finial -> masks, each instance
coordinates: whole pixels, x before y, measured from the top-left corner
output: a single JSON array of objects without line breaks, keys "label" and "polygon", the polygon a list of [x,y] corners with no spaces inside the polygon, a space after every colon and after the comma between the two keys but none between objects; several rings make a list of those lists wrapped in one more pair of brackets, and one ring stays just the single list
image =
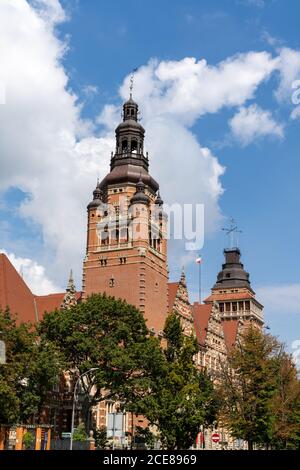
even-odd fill
[{"label": "finial", "polygon": [[73,278],[73,272],[71,268],[65,295],[62,302],[61,307],[62,310],[68,310],[73,306],[77,304],[76,293],[76,289]]},{"label": "finial", "polygon": [[73,272],[71,268],[68,282],[67,291],[73,290],[73,287],[75,287],[74,285]]},{"label": "finial", "polygon": [[238,230],[238,227],[235,220],[236,219],[230,218],[230,226],[226,228],[226,227],[221,229],[226,232],[226,233],[230,238],[230,244],[229,248],[238,248],[238,244],[239,240],[238,239],[238,234],[243,232],[240,230]]},{"label": "finial", "polygon": [[182,266],[181,276],[180,279],[180,283],[185,286],[186,286],[186,279],[185,272],[185,268],[186,267]]},{"label": "finial", "polygon": [[141,173],[140,171],[140,175],[139,180],[136,186],[137,190],[137,192],[144,192],[145,188],[145,184],[143,182]]},{"label": "finial", "polygon": [[139,69],[137,68],[136,68],[132,70],[130,78],[130,99],[132,99],[133,86],[134,82],[134,76],[135,72]]},{"label": "finial", "polygon": [[155,201],[155,204],[159,206],[162,206],[163,204],[163,200],[162,200],[160,195],[160,191],[158,191],[157,194]]}]

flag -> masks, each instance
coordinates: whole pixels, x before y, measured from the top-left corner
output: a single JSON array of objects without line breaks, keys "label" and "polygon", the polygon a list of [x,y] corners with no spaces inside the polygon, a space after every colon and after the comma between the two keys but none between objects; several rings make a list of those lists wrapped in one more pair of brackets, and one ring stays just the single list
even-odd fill
[{"label": "flag", "polygon": [[202,257],[199,255],[196,259],[196,264],[201,264],[202,262]]}]

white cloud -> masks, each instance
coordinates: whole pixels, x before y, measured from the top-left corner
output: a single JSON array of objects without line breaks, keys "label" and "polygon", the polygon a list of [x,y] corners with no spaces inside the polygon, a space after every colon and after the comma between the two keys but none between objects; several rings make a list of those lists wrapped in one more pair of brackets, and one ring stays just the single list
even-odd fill
[{"label": "white cloud", "polygon": [[40,16],[45,20],[47,24],[52,26],[64,21],[67,19],[66,12],[62,7],[59,0],[29,0],[29,3],[31,3]]},{"label": "white cloud", "polygon": [[295,284],[277,285],[263,286],[256,289],[257,298],[260,300],[265,307],[266,312],[272,314],[285,314],[283,313],[292,314],[300,314],[300,283],[293,283]]},{"label": "white cloud", "polygon": [[68,89],[68,77],[61,64],[61,60],[66,49],[66,44],[57,39],[53,31],[57,21],[63,21],[63,11],[58,1],[39,1],[38,13],[24,0],[2,0],[0,6],[0,51],[1,59],[0,80],[6,85],[6,104],[0,107],[1,126],[0,131],[1,161],[0,191],[13,186],[20,188],[31,196],[21,206],[21,214],[39,224],[43,233],[45,258],[43,262],[47,268],[49,276],[63,283],[69,268],[73,266],[79,280],[85,240],[86,220],[85,206],[96,183],[97,175],[103,176],[108,166],[109,156],[113,143],[109,135],[102,138],[97,138],[91,135],[91,123],[80,120],[80,108],[74,95]]},{"label": "white cloud", "polygon": [[[240,106],[253,97],[257,88],[276,68],[277,60],[266,52],[249,52],[244,54],[238,54],[225,60],[214,66],[209,65],[204,59],[198,61],[194,58],[186,58],[180,61],[165,61],[159,62],[153,60],[139,69],[135,76],[135,84],[134,93],[136,100],[142,104],[143,114],[146,120],[158,115],[171,116],[187,126],[193,125],[198,118],[207,113],[216,113],[223,107]],[[130,77],[127,76],[120,91],[123,98],[127,98]]]},{"label": "white cloud", "polygon": [[[58,0],[0,0],[0,54],[1,58],[0,81],[6,88],[6,104],[0,107],[0,145],[1,159],[0,190],[4,191],[10,187],[18,187],[31,196],[21,205],[21,215],[40,225],[43,237],[45,258],[40,262],[47,268],[47,275],[63,285],[70,266],[74,268],[78,283],[81,278],[81,263],[85,250],[86,228],[86,207],[98,176],[103,177],[109,168],[110,153],[114,148],[114,127],[120,115],[120,108],[107,104],[94,124],[81,118],[81,109],[76,97],[70,90],[68,76],[61,61],[69,45],[55,35],[55,27],[67,17]],[[219,199],[223,190],[219,179],[224,170],[210,150],[202,147],[190,129],[204,113],[214,113],[225,107],[239,107],[255,97],[256,90],[278,67],[278,60],[266,52],[249,52],[231,57],[214,66],[190,57],[179,61],[151,61],[138,69],[135,77],[134,96],[140,105],[150,157],[150,170],[161,185],[163,198],[168,202],[201,202],[206,204],[206,226],[208,230],[216,229],[220,219]],[[129,75],[119,91],[123,99],[128,97]],[[95,136],[95,124],[105,124],[101,136]]]},{"label": "white cloud", "polygon": [[300,106],[296,106],[291,113],[291,116],[290,116],[292,120],[295,120],[300,118]]},{"label": "white cloud", "polygon": [[254,140],[260,137],[271,135],[281,138],[284,136],[284,126],[274,120],[270,111],[264,110],[255,104],[248,107],[241,107],[239,110],[230,121],[229,123],[233,136],[244,145],[248,145]]},{"label": "white cloud", "polygon": [[98,87],[90,84],[83,87],[83,92],[87,97],[91,98],[98,93]]},{"label": "white cloud", "polygon": [[300,51],[286,47],[279,50],[278,62],[277,67],[279,71],[280,75],[280,79],[278,88],[275,93],[277,100],[281,103],[285,101],[292,103],[292,98],[294,91],[293,87],[293,83],[296,79],[300,80]]},{"label": "white cloud", "polygon": [[14,253],[8,253],[0,249],[0,253],[4,253],[9,259],[15,268],[22,276],[24,280],[34,294],[39,295],[44,295],[61,291],[61,289],[47,277],[45,268],[37,263],[37,262],[28,258],[17,257]]}]

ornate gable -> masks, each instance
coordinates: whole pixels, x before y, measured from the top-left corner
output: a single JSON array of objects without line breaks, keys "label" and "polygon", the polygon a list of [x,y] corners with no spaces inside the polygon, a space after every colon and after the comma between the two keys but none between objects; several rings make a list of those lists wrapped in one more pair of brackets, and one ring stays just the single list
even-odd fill
[{"label": "ornate gable", "polygon": [[179,282],[180,283],[172,284],[172,287],[175,287],[176,291],[175,297],[171,298],[170,312],[174,312],[180,316],[183,331],[186,336],[189,336],[194,333],[194,324],[192,312],[192,307],[189,301],[189,297],[186,282],[185,274],[183,271]]}]

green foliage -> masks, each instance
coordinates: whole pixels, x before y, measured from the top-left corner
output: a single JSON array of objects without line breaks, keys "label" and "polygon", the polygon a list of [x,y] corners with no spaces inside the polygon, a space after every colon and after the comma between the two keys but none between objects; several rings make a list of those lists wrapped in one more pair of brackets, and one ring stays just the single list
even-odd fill
[{"label": "green foliage", "polygon": [[32,325],[23,323],[18,326],[8,310],[4,312],[0,312],[0,323],[1,339],[5,341],[7,358],[6,364],[0,365],[0,422],[6,424],[12,424],[17,422],[28,423],[32,415],[39,412],[46,398],[48,392],[56,380],[62,365],[62,359],[57,349],[54,345],[44,340],[40,341],[35,330]]},{"label": "green foliage", "polygon": [[142,444],[144,444],[145,445],[147,449],[154,449],[156,438],[155,434],[151,431],[149,427],[144,428],[140,426],[136,426],[134,437],[134,442],[136,447],[137,447]]},{"label": "green foliage", "polygon": [[278,363],[278,358],[282,347],[274,337],[264,334],[256,328],[250,326],[229,355],[228,366],[222,369],[222,386],[219,392],[223,399],[222,420],[234,437],[248,441],[249,449],[252,449],[253,443],[262,444],[270,442],[272,435],[275,417],[273,410],[273,401],[277,391]]},{"label": "green foliage", "polygon": [[289,355],[283,351],[278,358],[277,390],[274,397],[273,404],[274,419],[272,433],[271,446],[275,449],[300,449],[300,382],[297,375],[297,370]]},{"label": "green foliage", "polygon": [[84,442],[87,440],[87,436],[84,423],[80,423],[77,428],[74,429],[73,436],[73,441],[77,441]]},{"label": "green foliage", "polygon": [[161,372],[154,382],[151,394],[141,404],[141,410],[151,424],[157,426],[163,447],[170,449],[188,449],[194,442],[202,424],[211,424],[216,418],[217,402],[211,381],[205,372],[201,372],[195,367],[194,356],[198,351],[197,340],[193,337],[187,338],[183,336],[179,318],[173,313],[167,319],[164,331],[167,345],[161,357]]},{"label": "green foliage", "polygon": [[107,434],[107,430],[105,426],[103,426],[96,430],[95,430],[93,435],[95,440],[95,447],[98,449],[105,449],[108,444]]},{"label": "green foliage", "polygon": [[106,399],[112,399],[120,402],[125,407],[133,408],[144,395],[149,392],[154,375],[159,373],[159,360],[161,356],[158,339],[149,336],[145,321],[139,310],[123,301],[106,295],[97,294],[90,297],[84,302],[77,305],[66,311],[58,311],[46,314],[39,326],[39,332],[42,340],[49,342],[61,351],[65,359],[66,369],[72,374],[78,375],[92,368],[99,368],[81,384],[85,392],[83,401],[84,419],[87,423],[90,407],[104,399],[103,390],[109,391],[109,396],[105,395]]},{"label": "green foliage", "polygon": [[30,447],[31,449],[35,441],[35,437],[32,432],[28,431],[23,435],[23,445],[27,451]]}]

